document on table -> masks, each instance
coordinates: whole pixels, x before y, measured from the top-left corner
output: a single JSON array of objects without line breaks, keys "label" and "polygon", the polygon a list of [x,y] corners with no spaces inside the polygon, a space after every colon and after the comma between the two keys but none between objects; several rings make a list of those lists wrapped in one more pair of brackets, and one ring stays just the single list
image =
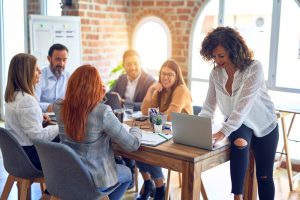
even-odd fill
[{"label": "document on table", "polygon": [[[151,131],[146,131],[142,130],[142,143],[143,145],[152,146],[156,146],[171,139],[173,137],[172,134],[157,133],[149,132]],[[126,124],[123,124],[123,125],[128,131],[131,127]]]}]

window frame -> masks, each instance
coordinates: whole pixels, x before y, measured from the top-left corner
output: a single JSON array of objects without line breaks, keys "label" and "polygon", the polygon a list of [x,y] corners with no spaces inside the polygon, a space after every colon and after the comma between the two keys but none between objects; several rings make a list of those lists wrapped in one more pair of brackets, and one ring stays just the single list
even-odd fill
[{"label": "window frame", "polygon": [[[6,69],[8,73],[8,67],[9,62],[6,66],[7,61],[6,52],[4,46],[5,48],[5,44],[4,23],[4,10],[3,12],[4,6],[4,2],[0,0],[0,73],[1,79],[0,92],[1,96],[0,103],[0,120],[5,120],[5,110],[4,106],[5,102],[4,100],[5,90],[7,78]],[[27,7],[28,3],[27,0],[23,0],[23,11],[24,35],[24,52],[28,52],[28,44],[29,46],[28,39],[28,24]]]},{"label": "window frame", "polygon": [[5,76],[4,67],[4,58],[5,60],[4,53],[4,30],[3,32],[4,26],[3,1],[0,1],[0,73],[1,81],[0,92],[1,96],[0,103],[0,119],[3,120],[4,118],[4,87],[5,83],[4,78],[5,80],[4,74]]},{"label": "window frame", "polygon": [[[277,86],[276,83],[277,64],[278,56],[279,37],[280,31],[281,8],[282,0],[273,0],[272,16],[271,29],[270,41],[269,62],[267,80],[266,82],[268,89],[275,91],[284,92],[296,93],[300,93],[300,89],[295,88],[281,87]],[[192,82],[195,81],[204,82],[208,82],[208,79],[193,78],[191,73],[194,66],[192,66],[192,45],[190,45],[190,60],[189,58],[190,64],[188,78],[188,85],[191,89]],[[219,0],[218,22],[221,27],[224,23],[224,19],[225,11],[224,13],[225,5],[225,0]],[[195,32],[195,27],[207,3],[208,3],[212,0],[207,0],[203,6],[203,8],[197,13],[193,27],[190,44],[192,44]],[[300,0],[295,0],[296,4],[300,7]],[[275,65],[276,67],[271,67]]]},{"label": "window frame", "polygon": [[[144,25],[149,22],[153,22],[156,23],[162,27],[166,34],[167,38],[167,58],[169,58],[171,57],[172,49],[172,40],[171,33],[168,26],[167,25],[162,19],[156,16],[148,16],[143,18],[137,23],[137,24],[134,29],[132,36],[132,47],[135,48],[136,48],[137,44],[137,41],[136,40],[139,29]],[[154,76],[158,76],[159,69],[157,70],[150,70],[146,68],[145,68],[149,73],[150,74]]]}]

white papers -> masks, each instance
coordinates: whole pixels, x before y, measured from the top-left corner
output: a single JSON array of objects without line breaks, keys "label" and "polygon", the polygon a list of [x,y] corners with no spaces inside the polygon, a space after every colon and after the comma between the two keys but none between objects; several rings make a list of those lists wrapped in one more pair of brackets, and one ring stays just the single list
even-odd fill
[{"label": "white papers", "polygon": [[[145,145],[152,146],[156,146],[166,141],[170,140],[173,136],[172,134],[156,133],[155,133],[148,131],[142,130],[142,144]],[[123,123],[123,126],[128,132],[131,127],[128,125]]]},{"label": "white papers", "polygon": [[147,131],[142,131],[142,144],[152,146],[156,146],[164,142],[169,140],[173,137],[172,134],[156,133],[151,132]]}]

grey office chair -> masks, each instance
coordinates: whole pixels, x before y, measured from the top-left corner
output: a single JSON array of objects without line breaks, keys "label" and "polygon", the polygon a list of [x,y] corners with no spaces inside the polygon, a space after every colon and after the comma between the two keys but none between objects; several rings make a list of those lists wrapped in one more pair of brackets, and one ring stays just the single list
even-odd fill
[{"label": "grey office chair", "polygon": [[193,114],[196,115],[197,115],[201,112],[202,108],[201,106],[194,105],[193,108]]},{"label": "grey office chair", "polygon": [[[85,200],[107,199],[107,194],[100,192],[95,186],[91,176],[86,167],[83,163],[80,158],[73,149],[66,145],[59,143],[47,142],[39,140],[35,140],[34,143],[40,159],[48,192],[53,196],[52,199],[74,200],[78,200],[87,199]],[[117,187],[118,185],[114,186]]]},{"label": "grey office chair", "polygon": [[43,174],[40,170],[36,169],[27,156],[21,145],[17,141],[10,133],[10,132],[3,128],[0,128],[0,145],[3,157],[4,168],[9,174],[6,182],[1,196],[1,200],[6,200],[8,197],[15,180],[18,184],[19,190],[19,199],[25,199],[30,198],[30,187],[33,182],[41,183],[42,194],[45,189],[45,184]]}]

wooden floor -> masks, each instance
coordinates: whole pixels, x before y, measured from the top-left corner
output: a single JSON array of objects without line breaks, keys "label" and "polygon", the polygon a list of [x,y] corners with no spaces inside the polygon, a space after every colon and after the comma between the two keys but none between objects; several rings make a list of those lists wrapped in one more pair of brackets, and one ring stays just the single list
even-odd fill
[{"label": "wooden floor", "polygon": [[[230,193],[231,188],[229,170],[229,164],[228,162],[224,164],[207,171],[202,174],[203,181],[209,200],[229,200],[234,199]],[[300,179],[293,182],[295,186],[295,191],[291,192],[290,193],[289,188],[286,170],[281,168],[274,171],[274,177],[276,194],[275,195],[275,200],[300,200]],[[171,177],[171,184],[170,195],[172,200],[180,200],[181,190],[179,187],[178,178],[178,172],[172,172]],[[7,174],[4,168],[2,159],[2,155],[0,152],[0,193],[1,195],[7,176]],[[38,184],[32,184],[32,200],[37,200],[41,197],[40,188]],[[137,196],[133,189],[127,192],[123,199],[126,200],[134,200]],[[15,184],[8,199],[11,200],[17,200],[17,190]],[[139,176],[139,189],[143,182],[141,176]],[[164,170],[165,178],[167,174],[167,170]],[[0,122],[0,126],[3,126],[3,122]]]}]

